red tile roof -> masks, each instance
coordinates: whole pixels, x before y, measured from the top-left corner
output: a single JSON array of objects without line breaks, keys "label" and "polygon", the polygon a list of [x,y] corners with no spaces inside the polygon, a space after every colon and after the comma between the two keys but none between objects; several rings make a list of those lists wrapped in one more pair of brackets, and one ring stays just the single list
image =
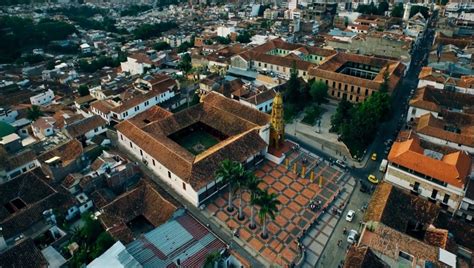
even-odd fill
[{"label": "red tile roof", "polygon": [[389,161],[422,174],[436,179],[459,188],[464,189],[464,187],[467,182],[471,167],[471,158],[467,153],[460,151],[446,155],[440,160],[424,155],[424,149],[420,145],[420,141],[418,137],[414,136],[412,138],[402,142],[395,142],[392,147],[388,156]]}]

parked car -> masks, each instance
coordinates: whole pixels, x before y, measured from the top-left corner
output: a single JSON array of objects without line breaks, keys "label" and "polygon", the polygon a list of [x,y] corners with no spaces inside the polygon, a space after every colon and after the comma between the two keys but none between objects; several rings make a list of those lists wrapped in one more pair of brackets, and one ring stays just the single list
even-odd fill
[{"label": "parked car", "polygon": [[337,165],[342,168],[345,169],[347,168],[347,166],[344,161],[340,160],[336,160],[335,164],[336,162],[336,166]]},{"label": "parked car", "polygon": [[355,211],[353,210],[349,210],[346,216],[346,221],[351,222],[352,222],[355,216]]},{"label": "parked car", "polygon": [[379,182],[379,181],[374,175],[370,174],[368,177],[369,182],[373,183],[374,184],[378,184]]},{"label": "parked car", "polygon": [[350,244],[351,244],[355,243],[357,239],[358,233],[356,230],[352,229],[353,230],[350,230],[347,238],[347,242]]},{"label": "parked car", "polygon": [[374,152],[371,156],[371,160],[376,161],[377,159],[377,154],[375,153]]}]

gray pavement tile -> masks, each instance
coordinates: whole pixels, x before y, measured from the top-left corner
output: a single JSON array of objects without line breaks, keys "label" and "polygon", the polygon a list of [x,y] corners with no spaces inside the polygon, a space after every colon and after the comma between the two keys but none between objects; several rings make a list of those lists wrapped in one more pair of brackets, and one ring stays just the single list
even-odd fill
[{"label": "gray pavement tile", "polygon": [[328,225],[324,227],[322,231],[322,233],[327,234],[325,235],[330,236],[331,232],[332,234],[333,226],[330,226]]},{"label": "gray pavement tile", "polygon": [[335,227],[337,223],[337,219],[336,218],[332,218],[329,222],[328,224],[332,227]]},{"label": "gray pavement tile", "polygon": [[329,235],[324,234],[326,233],[321,233],[317,236],[316,241],[317,241],[322,244],[325,245],[329,239]]},{"label": "gray pavement tile", "polygon": [[316,263],[318,259],[318,256],[313,253],[309,251],[306,251],[305,262],[310,263],[308,264],[313,265],[310,267],[314,267],[314,266]]},{"label": "gray pavement tile", "polygon": [[309,248],[316,253],[316,254],[321,255],[321,254],[323,250],[323,245],[322,245],[318,243],[311,243],[313,244],[309,245]]},{"label": "gray pavement tile", "polygon": [[304,238],[303,240],[303,244],[306,248],[307,247],[313,242],[313,238],[312,237],[308,237],[308,236]]},{"label": "gray pavement tile", "polygon": [[309,236],[314,238],[318,232],[318,229],[316,228],[311,228],[308,234]]}]

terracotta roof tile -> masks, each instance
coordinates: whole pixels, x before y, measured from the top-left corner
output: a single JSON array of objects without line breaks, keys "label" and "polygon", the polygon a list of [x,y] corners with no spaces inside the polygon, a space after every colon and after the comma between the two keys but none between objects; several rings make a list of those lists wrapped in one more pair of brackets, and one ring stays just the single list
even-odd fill
[{"label": "terracotta roof tile", "polygon": [[0,263],[6,267],[36,268],[40,267],[45,268],[49,266],[48,262],[44,257],[41,252],[36,246],[32,239],[28,238],[20,242],[13,247],[4,252],[0,253]]},{"label": "terracotta roof tile", "polygon": [[94,115],[75,122],[66,126],[66,130],[71,137],[74,138],[80,137],[89,131],[93,130],[100,127],[104,127],[107,123],[103,118],[98,115]]},{"label": "terracotta roof tile", "polygon": [[395,142],[392,147],[388,156],[389,161],[396,164],[447,183],[453,186],[463,189],[467,181],[471,168],[471,157],[465,153],[461,152],[452,153],[444,156],[443,158],[439,160],[423,154],[425,149],[420,146],[420,141],[418,137],[414,136],[410,139],[402,142]]},{"label": "terracotta roof tile", "polygon": [[66,166],[80,157],[83,152],[83,148],[81,143],[77,139],[73,139],[46,152],[38,156],[38,160],[42,163],[45,161],[57,156],[61,158],[62,164],[64,166]]}]

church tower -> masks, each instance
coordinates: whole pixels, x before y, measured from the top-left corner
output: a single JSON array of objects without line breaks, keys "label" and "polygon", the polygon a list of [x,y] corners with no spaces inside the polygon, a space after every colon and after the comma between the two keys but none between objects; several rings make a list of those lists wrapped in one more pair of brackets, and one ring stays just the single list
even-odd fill
[{"label": "church tower", "polygon": [[274,146],[275,148],[279,148],[279,146],[283,144],[284,138],[284,131],[283,108],[283,100],[280,92],[277,92],[273,102],[272,110],[271,115],[271,119],[270,146]]}]

